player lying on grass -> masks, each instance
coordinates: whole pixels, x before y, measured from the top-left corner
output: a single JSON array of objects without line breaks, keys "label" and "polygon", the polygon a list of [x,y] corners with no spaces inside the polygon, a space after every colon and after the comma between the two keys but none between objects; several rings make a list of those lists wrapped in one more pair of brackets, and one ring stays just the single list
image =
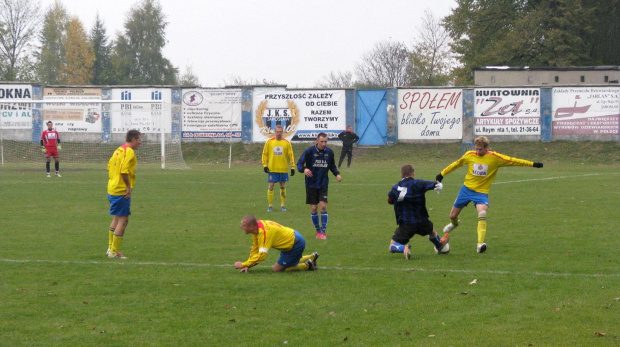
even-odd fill
[{"label": "player lying on grass", "polygon": [[451,222],[444,227],[442,240],[448,240],[450,236],[450,232],[457,227],[459,222],[458,217],[462,209],[472,201],[478,213],[478,218],[477,231],[478,235],[477,252],[482,253],[486,251],[487,247],[485,240],[487,229],[487,210],[489,206],[489,200],[488,196],[491,184],[492,184],[500,167],[507,166],[526,166],[538,168],[542,168],[543,164],[539,162],[535,162],[511,157],[495,152],[488,150],[489,140],[484,136],[480,136],[475,139],[474,144],[475,151],[467,151],[461,158],[447,166],[436,176],[436,180],[440,182],[443,180],[444,176],[456,170],[462,166],[467,166],[468,168],[464,183],[459,192],[451,210],[449,217]]},{"label": "player lying on grass", "polygon": [[387,203],[394,205],[394,209],[396,220],[398,226],[394,232],[389,248],[390,252],[395,253],[403,253],[406,259],[411,259],[410,245],[408,245],[409,240],[416,234],[424,236],[429,236],[429,241],[433,243],[438,254],[442,253],[445,243],[441,243],[439,236],[435,230],[432,223],[429,219],[429,215],[426,206],[425,193],[430,190],[440,191],[443,187],[442,183],[438,182],[425,181],[420,179],[414,179],[414,168],[410,165],[404,165],[401,169],[401,179],[398,183],[394,185],[388,193]]},{"label": "player lying on grass", "polygon": [[315,252],[310,255],[302,256],[305,249],[305,240],[301,234],[297,231],[279,224],[273,221],[265,220],[258,220],[252,215],[245,215],[241,221],[240,227],[244,230],[246,234],[252,234],[253,241],[250,255],[247,261],[243,262],[238,261],[234,263],[234,267],[242,272],[248,272],[250,268],[260,263],[265,259],[270,248],[281,251],[279,259],[273,266],[273,272],[290,271],[317,270],[316,262],[319,256],[318,252]]}]

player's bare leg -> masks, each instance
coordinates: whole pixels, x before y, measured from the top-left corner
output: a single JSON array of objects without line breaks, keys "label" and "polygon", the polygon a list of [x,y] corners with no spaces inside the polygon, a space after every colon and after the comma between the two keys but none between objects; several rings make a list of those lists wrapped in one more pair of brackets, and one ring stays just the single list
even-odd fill
[{"label": "player's bare leg", "polygon": [[452,207],[449,217],[451,221],[450,223],[446,225],[443,229],[444,234],[441,239],[442,244],[445,244],[449,242],[450,232],[459,225],[459,222],[458,217],[462,209],[463,208]]},{"label": "player's bare leg", "polygon": [[124,259],[125,257],[119,252],[123,239],[125,230],[128,224],[129,216],[114,216],[114,220],[110,226],[110,228],[114,228],[114,232],[112,246],[108,255],[109,258],[119,258]]}]

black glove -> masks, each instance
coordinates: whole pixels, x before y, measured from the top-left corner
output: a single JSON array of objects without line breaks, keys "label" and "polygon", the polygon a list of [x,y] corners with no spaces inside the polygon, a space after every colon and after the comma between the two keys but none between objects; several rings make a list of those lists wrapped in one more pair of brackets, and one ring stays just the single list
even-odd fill
[{"label": "black glove", "polygon": [[534,162],[533,165],[533,167],[537,168],[541,168],[543,167],[543,163],[539,162]]},{"label": "black glove", "polygon": [[265,173],[269,173],[270,172],[268,167],[264,167],[264,171]]},{"label": "black glove", "polygon": [[436,181],[441,182],[442,182],[443,178],[444,178],[442,174],[441,173],[436,176]]},{"label": "black glove", "polygon": [[295,169],[292,168],[290,172],[291,172],[291,176],[294,176],[295,173]]}]

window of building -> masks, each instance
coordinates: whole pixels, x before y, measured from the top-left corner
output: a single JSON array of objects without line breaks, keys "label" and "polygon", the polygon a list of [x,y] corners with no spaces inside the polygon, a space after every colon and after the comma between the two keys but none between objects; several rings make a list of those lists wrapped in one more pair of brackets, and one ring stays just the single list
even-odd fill
[{"label": "window of building", "polygon": [[559,76],[555,76],[555,79],[554,79],[557,84],[559,81]]},{"label": "window of building", "polygon": [[531,83],[529,84],[533,83],[533,77],[532,76],[528,76],[528,83]]},{"label": "window of building", "polygon": [[609,82],[609,76],[604,76],[604,82],[607,82],[605,83]]},{"label": "window of building", "polygon": [[491,76],[491,84],[495,84],[496,80],[495,76]]},{"label": "window of building", "polygon": [[585,82],[585,76],[581,75],[583,76],[580,76],[580,82],[583,82],[581,83]]}]

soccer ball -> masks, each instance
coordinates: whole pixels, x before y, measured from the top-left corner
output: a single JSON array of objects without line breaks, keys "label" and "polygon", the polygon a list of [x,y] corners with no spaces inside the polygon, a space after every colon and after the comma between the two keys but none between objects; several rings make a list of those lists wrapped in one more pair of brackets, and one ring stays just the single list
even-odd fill
[{"label": "soccer ball", "polygon": [[438,254],[448,254],[450,252],[450,248],[449,243],[446,243],[443,248],[439,251],[435,248],[435,252]]}]

